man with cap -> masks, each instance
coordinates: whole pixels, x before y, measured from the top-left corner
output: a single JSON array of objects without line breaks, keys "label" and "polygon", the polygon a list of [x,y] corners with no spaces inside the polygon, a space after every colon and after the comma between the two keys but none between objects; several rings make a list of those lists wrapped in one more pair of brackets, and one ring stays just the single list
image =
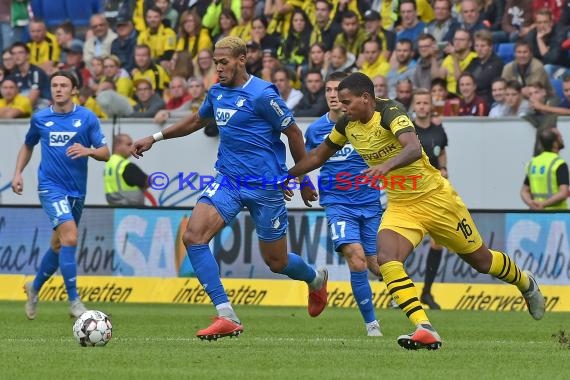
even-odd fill
[{"label": "man with cap", "polygon": [[117,56],[120,60],[124,69],[129,73],[135,68],[134,53],[138,34],[131,20],[123,16],[119,16],[116,20],[116,27],[117,37],[111,44],[111,54]]},{"label": "man with cap", "polygon": [[[74,40],[69,44],[69,47],[63,48],[63,52],[65,55],[65,60],[57,66],[61,70],[65,70],[70,71],[76,76],[78,80],[78,84],[79,88],[82,88],[84,84],[84,78],[83,71],[86,70],[83,60],[83,42]],[[87,72],[86,75],[90,75]]]},{"label": "man with cap", "polygon": [[247,72],[257,77],[262,78],[262,67],[263,69],[262,60],[262,52],[259,44],[253,41],[249,41],[246,45],[247,48],[246,67]]},{"label": "man with cap", "polygon": [[365,30],[370,39],[376,39],[381,43],[382,47],[382,53],[388,61],[395,47],[396,36],[394,32],[386,30],[382,27],[381,20],[381,14],[374,10],[370,9],[364,13],[364,22]]},{"label": "man with cap", "polygon": [[165,107],[165,104],[161,97],[155,92],[152,86],[152,82],[148,77],[140,76],[134,82],[135,94],[137,101],[136,105],[133,108],[134,112],[127,117],[138,118],[152,118],[159,111]]}]

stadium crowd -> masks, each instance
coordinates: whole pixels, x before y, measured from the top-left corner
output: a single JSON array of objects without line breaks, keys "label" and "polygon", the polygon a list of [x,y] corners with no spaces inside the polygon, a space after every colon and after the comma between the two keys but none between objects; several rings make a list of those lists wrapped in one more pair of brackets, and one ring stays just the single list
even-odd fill
[{"label": "stadium crowd", "polygon": [[320,117],[327,111],[324,85],[326,76],[334,71],[363,72],[374,81],[376,96],[394,98],[409,109],[414,89],[425,88],[431,91],[436,116],[523,116],[538,128],[552,122],[551,114],[570,114],[570,0],[245,0],[89,0],[83,1],[49,0],[0,0],[1,93],[0,118],[30,117],[30,113],[50,105],[48,77],[54,70],[67,69],[76,72],[81,88],[75,101],[94,111],[101,119],[116,116],[152,118],[162,126],[170,119],[196,110],[210,86],[218,81],[213,59],[213,45],[222,37],[230,35],[242,38],[248,46],[247,68],[250,73],[274,83],[295,116]]}]

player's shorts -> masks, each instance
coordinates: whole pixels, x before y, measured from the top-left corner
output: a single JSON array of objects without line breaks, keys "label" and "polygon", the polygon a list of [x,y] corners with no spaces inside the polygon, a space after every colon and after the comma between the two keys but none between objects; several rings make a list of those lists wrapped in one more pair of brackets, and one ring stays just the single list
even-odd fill
[{"label": "player's shorts", "polygon": [[407,203],[403,202],[389,202],[388,206],[383,215],[380,230],[385,229],[394,231],[403,236],[416,247],[422,240],[427,232],[438,243],[457,253],[466,254],[474,252],[482,246],[483,242],[479,232],[466,206],[446,179],[440,188],[431,192],[419,200]]},{"label": "player's shorts", "polygon": [[246,185],[242,183],[237,183],[224,175],[218,174],[213,182],[208,184],[200,196],[198,202],[209,204],[215,207],[226,224],[230,225],[239,212],[245,207],[247,207],[256,226],[257,235],[259,239],[267,242],[278,240],[286,234],[288,223],[283,191],[279,187],[274,190],[272,185]]},{"label": "player's shorts", "polygon": [[39,197],[42,207],[47,214],[53,229],[67,221],[74,220],[76,224],[79,224],[84,204],[84,198],[72,197],[57,189],[40,189],[38,192]]},{"label": "player's shorts", "polygon": [[329,232],[336,252],[341,252],[341,246],[345,244],[354,243],[360,243],[363,247],[364,252],[366,256],[376,256],[376,239],[378,230],[382,216],[382,210],[380,205],[360,206],[331,205],[324,208],[327,218]]}]

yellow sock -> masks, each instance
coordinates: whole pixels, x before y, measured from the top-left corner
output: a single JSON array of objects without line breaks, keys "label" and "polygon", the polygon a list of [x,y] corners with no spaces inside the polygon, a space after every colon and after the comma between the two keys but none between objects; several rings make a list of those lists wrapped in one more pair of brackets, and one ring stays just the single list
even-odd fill
[{"label": "yellow sock", "polygon": [[505,282],[515,285],[521,292],[525,292],[530,287],[530,281],[528,277],[512,260],[509,256],[499,251],[489,250],[492,255],[492,262],[489,270],[489,274]]},{"label": "yellow sock", "polygon": [[380,266],[380,270],[389,292],[402,310],[403,310],[410,321],[415,325],[422,323],[429,323],[429,320],[418,298],[418,295],[414,284],[407,274],[404,269],[403,263],[396,261],[391,261]]}]

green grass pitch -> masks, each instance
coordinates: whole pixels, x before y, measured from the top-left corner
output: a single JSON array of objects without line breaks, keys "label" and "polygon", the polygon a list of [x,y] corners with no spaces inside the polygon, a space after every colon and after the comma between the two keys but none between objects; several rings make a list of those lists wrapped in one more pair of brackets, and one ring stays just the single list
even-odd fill
[{"label": "green grass pitch", "polygon": [[[238,307],[237,311],[244,324],[245,332],[240,337],[209,342],[194,338],[195,331],[206,326],[215,309],[209,306],[138,304],[89,304],[89,308],[101,310],[111,315],[114,328],[112,341],[105,347],[80,347],[71,335],[73,320],[68,317],[66,303],[40,302],[36,321],[28,321],[23,314],[23,302],[0,302],[0,379],[7,379],[233,379],[483,379],[570,379],[570,343],[562,343],[570,333],[570,313],[549,313],[540,321],[535,321],[525,312],[439,311],[427,312],[444,340],[440,351],[405,351],[396,344],[397,336],[411,331],[411,325],[400,310],[376,310],[385,337],[367,338],[357,309],[327,308],[319,318],[310,318],[304,308],[254,307]],[[555,338],[563,330],[567,336]]]}]

